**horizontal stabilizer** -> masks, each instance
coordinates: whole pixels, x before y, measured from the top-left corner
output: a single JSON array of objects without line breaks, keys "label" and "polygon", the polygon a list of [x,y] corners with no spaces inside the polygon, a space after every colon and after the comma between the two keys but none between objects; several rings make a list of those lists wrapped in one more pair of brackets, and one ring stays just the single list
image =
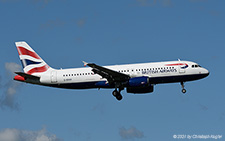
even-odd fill
[{"label": "horizontal stabilizer", "polygon": [[27,74],[23,72],[14,72],[17,74],[25,78],[35,79],[39,79],[41,78],[33,75]]}]

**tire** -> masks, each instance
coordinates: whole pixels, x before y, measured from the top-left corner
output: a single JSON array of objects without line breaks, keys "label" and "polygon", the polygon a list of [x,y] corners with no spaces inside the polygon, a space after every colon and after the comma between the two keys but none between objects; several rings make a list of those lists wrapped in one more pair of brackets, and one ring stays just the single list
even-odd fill
[{"label": "tire", "polygon": [[122,100],[122,95],[120,94],[119,93],[116,97],[116,98],[118,101]]},{"label": "tire", "polygon": [[186,93],[186,89],[182,89],[182,93],[186,94],[184,93]]},{"label": "tire", "polygon": [[112,94],[115,98],[118,94],[118,93],[115,89],[112,93]]}]

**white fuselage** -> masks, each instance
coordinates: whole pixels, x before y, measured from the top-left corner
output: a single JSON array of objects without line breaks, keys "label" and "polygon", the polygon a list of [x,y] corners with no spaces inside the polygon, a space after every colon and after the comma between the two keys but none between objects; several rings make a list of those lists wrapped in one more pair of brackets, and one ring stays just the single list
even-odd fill
[{"label": "white fuselage", "polygon": [[[150,78],[150,82],[153,84],[162,83],[179,82],[183,82],[195,80],[200,79],[208,75],[209,73],[207,69],[201,67],[195,63],[194,62],[186,61],[169,61],[167,62],[146,63],[134,64],[120,65],[106,66],[103,67],[122,73],[129,75],[131,78],[134,77],[146,76]],[[52,70],[47,72],[41,76],[40,82],[44,84],[58,84],[59,87],[63,87],[59,85],[70,84],[81,84],[79,85],[74,85],[67,88],[74,88],[72,89],[81,88],[87,88],[98,87],[93,85],[92,82],[94,83],[104,81],[107,83],[107,79],[103,78],[99,75],[93,73],[92,68],[88,67],[89,68],[84,68],[64,69],[56,70],[52,69]],[[91,83],[90,87],[87,87],[88,83]],[[82,87],[82,84],[86,85],[84,86],[86,87]]]}]

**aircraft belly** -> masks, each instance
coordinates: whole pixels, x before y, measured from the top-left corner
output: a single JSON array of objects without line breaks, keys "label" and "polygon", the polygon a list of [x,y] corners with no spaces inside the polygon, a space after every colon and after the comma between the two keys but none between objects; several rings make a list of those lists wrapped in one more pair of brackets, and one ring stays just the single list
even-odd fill
[{"label": "aircraft belly", "polygon": [[150,79],[150,83],[154,84],[165,83],[170,83],[181,82],[192,81],[196,80],[201,79],[207,76],[207,74],[189,74],[185,75],[174,75],[170,76],[158,77],[151,77]]}]

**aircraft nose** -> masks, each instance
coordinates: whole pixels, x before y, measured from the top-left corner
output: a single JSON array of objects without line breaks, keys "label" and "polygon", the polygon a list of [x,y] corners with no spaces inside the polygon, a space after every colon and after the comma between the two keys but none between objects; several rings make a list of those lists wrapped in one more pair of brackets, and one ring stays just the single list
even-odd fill
[{"label": "aircraft nose", "polygon": [[202,74],[206,75],[204,76],[206,77],[211,73],[206,69],[204,67]]}]

